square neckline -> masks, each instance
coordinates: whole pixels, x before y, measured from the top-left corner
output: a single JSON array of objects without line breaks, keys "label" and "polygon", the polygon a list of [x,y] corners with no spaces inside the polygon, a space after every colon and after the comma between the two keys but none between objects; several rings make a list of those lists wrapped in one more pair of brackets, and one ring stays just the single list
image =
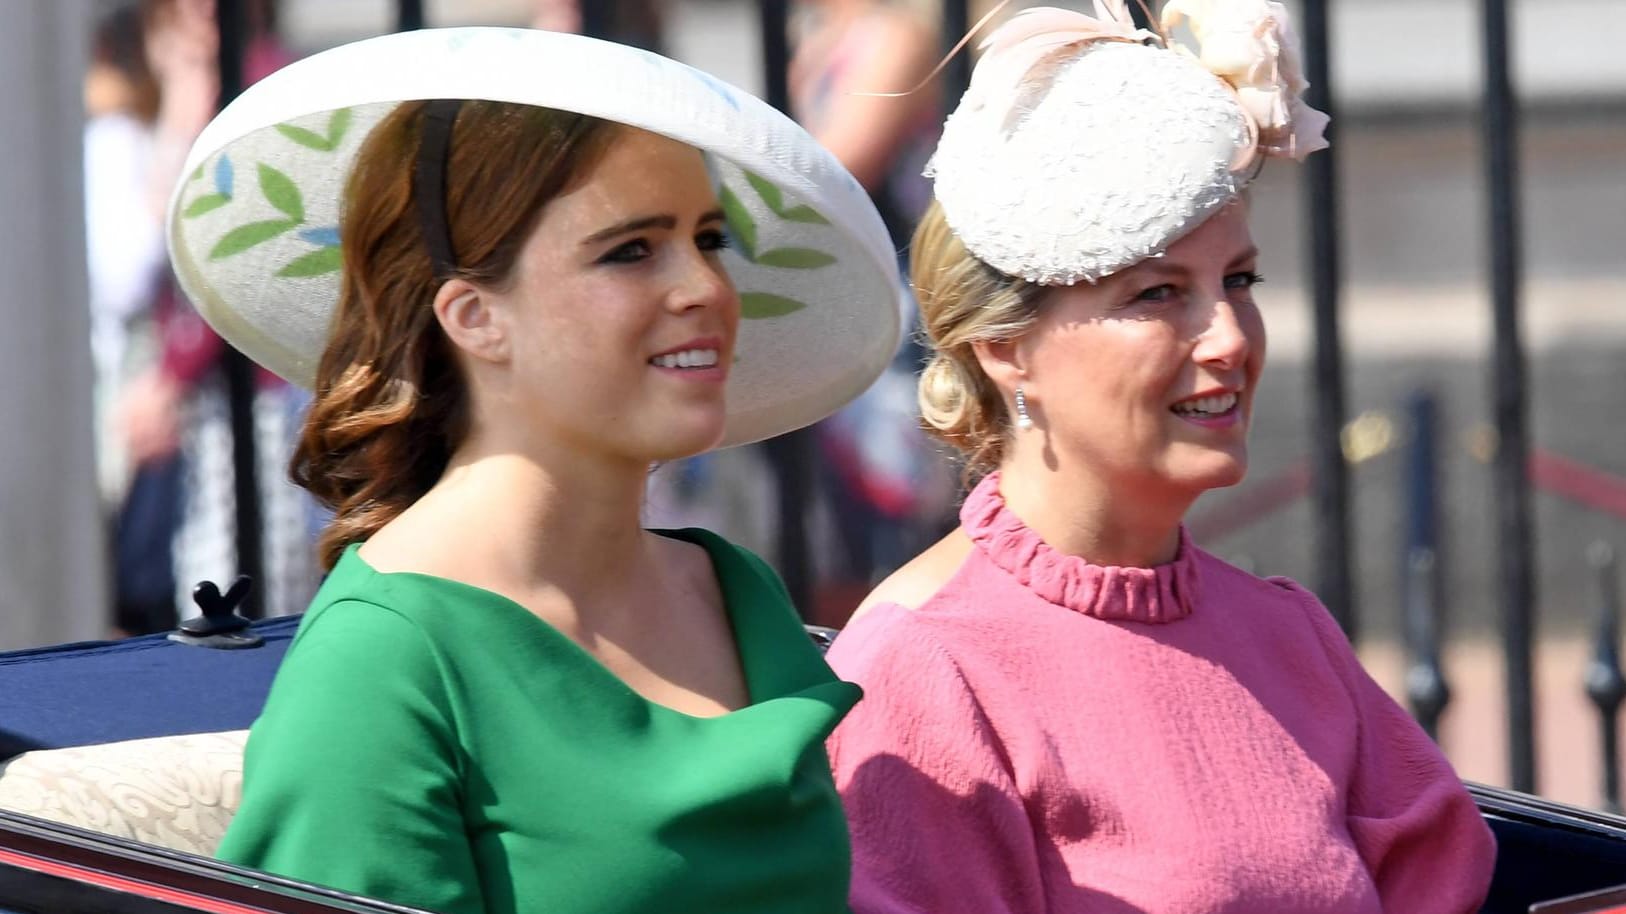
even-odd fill
[{"label": "square neckline", "polygon": [[[732,544],[713,532],[699,528],[670,529],[648,529],[650,533],[699,546],[706,553],[722,599],[723,608],[746,693],[746,704],[712,715],[691,714],[655,700],[639,692],[574,639],[515,600],[487,588],[443,576],[419,572],[379,570],[360,555],[361,541],[346,547],[339,561],[353,563],[368,576],[386,580],[412,580],[471,596],[529,619],[532,627],[626,700],[634,701],[656,712],[695,724],[732,718],[784,696],[763,696],[766,670],[759,665],[765,661],[766,650],[747,647],[748,643],[766,634],[759,622],[760,613],[747,612],[743,607],[763,586]],[[754,663],[752,657],[764,658]]]}]

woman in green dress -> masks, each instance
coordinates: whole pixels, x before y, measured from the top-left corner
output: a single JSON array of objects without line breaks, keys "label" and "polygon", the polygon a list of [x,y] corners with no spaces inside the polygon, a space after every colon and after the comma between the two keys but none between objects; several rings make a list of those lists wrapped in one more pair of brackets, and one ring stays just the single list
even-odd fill
[{"label": "woman in green dress", "polygon": [[306,615],[248,742],[243,804],[219,852],[236,863],[440,912],[845,912],[849,865],[846,829],[821,743],[860,694],[824,666],[772,571],[757,557],[704,530],[645,531],[639,517],[649,466],[811,423],[868,386],[895,346],[896,277],[880,220],[855,182],[793,124],[751,97],[663,57],[571,36],[506,29],[461,29],[392,35],[318,55],[264,80],[223,112],[199,140],[170,210],[171,253],[183,285],[213,326],[259,362],[315,391],[292,475],[335,511],[319,547],[330,576]]}]

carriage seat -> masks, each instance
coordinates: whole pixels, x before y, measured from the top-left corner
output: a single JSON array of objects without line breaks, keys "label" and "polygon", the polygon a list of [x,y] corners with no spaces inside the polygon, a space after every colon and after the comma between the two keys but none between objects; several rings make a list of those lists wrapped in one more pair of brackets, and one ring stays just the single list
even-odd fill
[{"label": "carriage seat", "polygon": [[240,803],[245,740],[298,624],[298,616],[258,621],[251,628],[260,645],[251,649],[215,650],[178,643],[161,634],[108,642],[93,642],[0,653],[0,809],[184,852],[211,856]]},{"label": "carriage seat", "polygon": [[28,751],[0,765],[0,808],[113,836],[203,856],[212,856],[241,800],[243,749],[248,730],[154,737],[93,745]]},{"label": "carriage seat", "polygon": [[[174,644],[160,635],[104,644],[72,645],[0,656],[0,809],[189,853],[211,856],[240,803],[246,728],[257,715],[298,620],[292,617],[255,624],[264,645],[250,650],[206,650]],[[822,651],[834,640],[835,630],[808,625],[809,635]],[[183,695],[179,700],[153,699],[154,695]]]}]

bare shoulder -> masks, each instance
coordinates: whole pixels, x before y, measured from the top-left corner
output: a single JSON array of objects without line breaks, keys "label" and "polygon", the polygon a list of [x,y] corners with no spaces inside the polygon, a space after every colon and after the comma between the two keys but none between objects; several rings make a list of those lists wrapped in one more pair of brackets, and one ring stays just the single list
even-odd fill
[{"label": "bare shoulder", "polygon": [[955,530],[925,550],[880,583],[863,601],[851,618],[856,620],[873,607],[885,603],[894,603],[913,610],[934,596],[960,568],[974,545],[960,528]]},{"label": "bare shoulder", "polygon": [[457,550],[447,548],[449,538],[444,535],[445,527],[426,521],[422,514],[410,508],[371,534],[360,547],[360,556],[370,568],[383,573],[417,573],[459,579],[460,564]]}]

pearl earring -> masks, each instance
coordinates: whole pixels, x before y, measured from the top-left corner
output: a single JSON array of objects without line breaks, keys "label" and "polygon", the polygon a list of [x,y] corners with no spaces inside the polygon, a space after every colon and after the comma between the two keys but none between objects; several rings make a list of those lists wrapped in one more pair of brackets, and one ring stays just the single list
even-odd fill
[{"label": "pearl earring", "polygon": [[1021,430],[1027,430],[1032,428],[1034,423],[1028,412],[1023,388],[1019,385],[1016,389],[1014,397],[1017,416],[1016,421],[1017,428]]}]

